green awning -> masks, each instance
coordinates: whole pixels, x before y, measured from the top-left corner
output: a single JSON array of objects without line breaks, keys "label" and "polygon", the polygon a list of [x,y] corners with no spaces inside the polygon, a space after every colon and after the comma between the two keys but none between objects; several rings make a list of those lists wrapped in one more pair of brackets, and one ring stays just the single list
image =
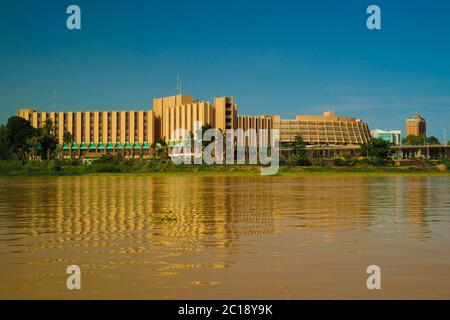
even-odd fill
[{"label": "green awning", "polygon": [[68,144],[64,144],[62,149],[65,150],[70,150],[70,146]]},{"label": "green awning", "polygon": [[162,147],[163,146],[159,143],[156,144],[157,149],[161,149]]},{"label": "green awning", "polygon": [[37,145],[37,150],[40,151],[42,151],[43,150],[42,145],[39,141]]},{"label": "green awning", "polygon": [[184,140],[180,143],[181,147],[188,147],[192,146],[191,142],[187,140]]},{"label": "green awning", "polygon": [[77,150],[78,149],[78,145],[75,141],[72,145],[72,150]]},{"label": "green awning", "polygon": [[124,148],[127,149],[132,149],[132,148],[128,141],[126,141]]},{"label": "green awning", "polygon": [[89,150],[96,150],[96,147],[94,143],[92,141],[89,146]]},{"label": "green awning", "polygon": [[172,144],[172,147],[181,148],[188,147],[190,146],[188,141],[183,141],[176,143]]},{"label": "green awning", "polygon": [[98,150],[105,150],[105,148],[102,142],[100,142],[97,147]]},{"label": "green awning", "polygon": [[83,143],[82,141],[80,148],[80,150],[87,150],[87,146],[84,141]]},{"label": "green awning", "polygon": [[143,146],[142,144],[142,149],[148,150],[149,148],[150,150],[150,147],[148,143],[146,142],[148,141],[144,141]]},{"label": "green awning", "polygon": [[121,141],[117,141],[116,144],[116,148],[119,149],[123,149],[123,145],[119,142]]},{"label": "green awning", "polygon": [[133,149],[138,150],[136,149],[141,149],[141,146],[137,143],[136,142],[133,146]]},{"label": "green awning", "polygon": [[107,150],[114,150],[114,147],[111,142],[108,142],[107,146],[106,147]]}]

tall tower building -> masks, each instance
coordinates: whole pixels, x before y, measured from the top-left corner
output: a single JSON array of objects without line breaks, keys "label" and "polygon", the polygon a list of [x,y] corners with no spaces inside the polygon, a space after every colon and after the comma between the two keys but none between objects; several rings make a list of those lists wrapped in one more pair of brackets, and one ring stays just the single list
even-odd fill
[{"label": "tall tower building", "polygon": [[426,136],[426,119],[421,116],[417,114],[412,118],[408,118],[406,121],[406,129],[407,135],[409,135],[420,136],[418,135]]}]

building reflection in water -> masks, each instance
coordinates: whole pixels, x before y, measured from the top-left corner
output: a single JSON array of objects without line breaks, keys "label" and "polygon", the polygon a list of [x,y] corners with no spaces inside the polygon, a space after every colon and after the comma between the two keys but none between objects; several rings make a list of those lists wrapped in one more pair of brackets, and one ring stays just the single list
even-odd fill
[{"label": "building reflection in water", "polygon": [[[237,250],[236,241],[239,237],[274,233],[285,225],[284,221],[289,219],[289,225],[304,228],[323,228],[327,233],[347,227],[364,229],[371,226],[373,219],[388,217],[401,217],[405,212],[411,226],[421,226],[420,234],[426,234],[428,207],[429,202],[442,200],[443,192],[426,178],[404,177],[378,178],[355,178],[333,179],[309,178],[296,179],[284,178],[276,179],[257,177],[200,177],[175,177],[165,178],[138,176],[89,176],[34,179],[27,179],[26,184],[12,185],[7,194],[15,192],[20,198],[20,204],[8,201],[6,196],[4,206],[9,204],[15,226],[29,231],[31,235],[56,234],[41,245],[49,246],[79,239],[83,245],[89,246],[93,240],[97,246],[108,245],[109,240],[132,238],[136,241],[149,240],[156,244],[189,250],[208,246],[228,248],[232,251]],[[129,251],[146,249],[132,246],[114,249]]]},{"label": "building reflection in water", "polygon": [[435,206],[438,204],[443,204],[448,203],[448,195],[450,191],[450,187],[446,177],[436,178],[438,177],[408,177],[402,181],[404,193],[403,193],[402,197],[405,201],[405,210],[411,231],[414,235],[425,240],[431,237],[432,230],[430,228],[430,222],[442,215],[442,208]]},{"label": "building reflection in water", "polygon": [[[37,251],[45,249],[63,248],[70,250],[77,248],[84,248],[91,253],[101,255],[105,253],[132,254],[139,253],[144,255],[133,255],[143,263],[174,257],[212,247],[225,249],[221,257],[231,256],[239,250],[236,242],[240,237],[274,233],[273,212],[274,197],[271,183],[260,183],[258,177],[248,180],[241,186],[231,177],[206,177],[198,179],[187,177],[155,178],[142,176],[90,176],[88,177],[69,177],[34,179],[27,180],[26,184],[13,185],[8,194],[20,194],[21,205],[17,205],[13,202],[5,203],[14,214],[10,216],[12,224],[29,237],[18,246],[24,251]],[[213,267],[227,267],[233,263],[226,259],[219,263],[215,263]],[[181,269],[179,262],[174,263],[177,269]],[[100,264],[110,262],[102,260]],[[172,268],[169,264],[165,269]]]},{"label": "building reflection in water", "polygon": [[[136,266],[143,266],[154,277],[180,276],[183,272],[194,269],[226,269],[240,262],[242,257],[264,248],[253,244],[257,242],[272,241],[270,236],[288,231],[294,235],[289,241],[307,241],[310,235],[324,242],[331,251],[334,243],[341,241],[358,241],[369,232],[389,226],[389,232],[406,231],[423,241],[429,239],[434,231],[432,222],[444,219],[441,212],[448,212],[450,187],[446,177],[341,177],[337,178],[305,177],[224,177],[100,175],[76,177],[10,179],[0,180],[0,252],[16,265],[46,266],[76,263],[93,272],[97,269],[113,269],[120,265],[134,265],[127,272],[136,270]],[[379,239],[384,240],[385,234],[377,231]],[[13,269],[7,275],[15,274]],[[168,285],[161,281],[160,286]]]}]

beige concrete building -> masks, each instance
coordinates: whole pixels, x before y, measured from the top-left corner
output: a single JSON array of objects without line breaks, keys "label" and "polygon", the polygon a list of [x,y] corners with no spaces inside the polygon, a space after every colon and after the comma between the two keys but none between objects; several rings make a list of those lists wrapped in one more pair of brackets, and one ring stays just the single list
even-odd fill
[{"label": "beige concrete building", "polygon": [[[285,120],[278,116],[263,115],[257,116],[238,115],[238,107],[234,102],[234,97],[222,97],[214,98],[214,102],[193,100],[192,96],[183,95],[166,97],[153,99],[153,110],[53,112],[39,112],[35,109],[18,109],[17,114],[31,122],[34,127],[38,128],[43,126],[47,119],[51,119],[55,127],[55,132],[60,144],[64,144],[64,132],[71,132],[73,139],[73,146],[64,145],[65,150],[78,150],[79,154],[92,153],[114,152],[127,149],[139,151],[148,150],[161,138],[170,144],[180,141],[185,137],[179,136],[172,136],[173,131],[178,128],[185,129],[192,133],[196,130],[195,123],[199,122],[204,125],[209,124],[223,132],[227,129],[255,130],[258,144],[272,144],[271,135],[266,136],[262,135],[262,128],[269,132],[273,129],[279,129],[281,142],[290,142],[294,140],[295,136],[300,135],[307,144],[350,145],[358,145],[368,142],[371,137],[368,125],[359,119],[335,116],[333,112],[326,112],[321,116],[298,116],[293,120]],[[250,143],[246,135],[246,144]]]},{"label": "beige concrete building", "polygon": [[206,101],[193,101],[192,96],[176,95],[178,96],[167,97],[154,99],[153,104],[157,126],[157,136],[168,142],[179,141],[185,137],[172,137],[172,133],[178,128],[182,128],[192,133],[195,131],[195,123],[199,122],[203,125],[209,124],[213,127],[225,132],[226,129],[231,129],[236,128],[237,120],[237,105],[234,104],[233,97],[226,97],[214,98],[214,105]]},{"label": "beige concrete building", "polygon": [[307,144],[318,145],[360,145],[368,142],[371,138],[370,130],[367,124],[360,119],[336,116],[333,112],[324,112],[322,116],[298,116],[293,120],[288,120],[282,119],[278,116],[273,116],[273,128],[280,130],[280,142],[292,142],[298,134]]},{"label": "beige concrete building", "polygon": [[112,150],[119,148],[132,149],[149,148],[150,145],[155,142],[155,115],[153,110],[149,111],[139,110],[141,111],[97,111],[75,112],[39,112],[35,109],[18,109],[18,115],[30,121],[33,126],[37,128],[43,127],[48,118],[53,122],[55,129],[55,134],[60,144],[64,144],[64,132],[71,132],[73,140],[73,148],[93,152]]},{"label": "beige concrete building", "polygon": [[[250,116],[238,115],[237,122],[237,128],[246,131],[253,128],[256,132],[256,139],[257,139],[254,143],[258,145],[268,145],[272,142],[272,138],[270,133],[273,128],[273,116],[262,115],[258,116]],[[250,145],[248,137],[244,137],[245,143],[243,140],[237,141],[241,144],[245,144]],[[263,131],[260,130],[262,129],[266,130],[266,134],[263,134]]]}]

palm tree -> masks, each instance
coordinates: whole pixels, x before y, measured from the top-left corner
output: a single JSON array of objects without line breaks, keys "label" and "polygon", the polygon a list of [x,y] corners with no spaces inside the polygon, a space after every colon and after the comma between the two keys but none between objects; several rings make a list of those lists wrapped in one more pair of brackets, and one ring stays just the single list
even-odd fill
[{"label": "palm tree", "polygon": [[300,161],[306,158],[307,158],[306,149],[306,144],[303,139],[300,135],[295,135],[294,140],[288,143],[287,144],[288,151],[285,160],[291,163],[295,163],[296,164],[300,163]]},{"label": "palm tree", "polygon": [[55,149],[55,154],[57,154],[60,161],[62,159],[63,147],[63,145],[59,144],[58,144]]},{"label": "palm tree", "polygon": [[[201,127],[202,138],[203,138],[207,130],[214,128],[209,124],[206,124]],[[202,149],[203,149],[208,146],[210,142],[206,141],[202,141]]]},{"label": "palm tree", "polygon": [[49,161],[51,152],[55,151],[55,150],[57,146],[57,140],[55,136],[55,128],[51,119],[47,119],[43,127],[40,131],[41,133],[41,141],[42,147],[47,156],[47,161],[48,159]]},{"label": "palm tree", "polygon": [[32,159],[35,161],[38,155],[38,150],[39,142],[39,138],[38,136],[34,136],[30,138],[27,141],[30,146],[30,154]]},{"label": "palm tree", "polygon": [[161,139],[158,139],[156,144],[157,146],[157,157],[161,159],[167,159],[168,155],[168,146],[165,140],[160,138]]},{"label": "palm tree", "polygon": [[72,152],[73,138],[73,134],[72,136],[71,132],[65,131],[63,137],[63,143],[68,145],[69,147],[69,158],[72,159]]},{"label": "palm tree", "polygon": [[296,158],[299,159],[303,158],[306,156],[306,152],[305,150],[306,144],[303,139],[300,135],[296,135],[294,139],[293,146]]}]

